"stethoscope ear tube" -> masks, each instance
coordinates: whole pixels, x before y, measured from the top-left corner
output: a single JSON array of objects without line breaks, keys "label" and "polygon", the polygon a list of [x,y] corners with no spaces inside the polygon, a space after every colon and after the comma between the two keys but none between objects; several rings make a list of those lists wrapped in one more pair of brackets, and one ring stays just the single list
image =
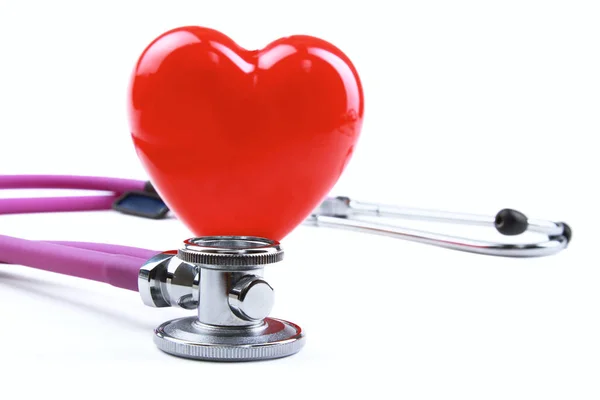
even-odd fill
[{"label": "stethoscope ear tube", "polygon": [[[535,257],[552,255],[566,248],[572,236],[571,228],[565,223],[529,219],[521,212],[511,209],[503,209],[493,216],[445,212],[445,211],[405,208],[389,205],[356,201],[346,197],[330,197],[325,200],[306,221],[307,224],[322,227],[337,228],[403,239],[450,249],[485,255],[512,257]],[[524,244],[512,243],[491,242],[438,233],[436,232],[411,229],[396,225],[366,220],[365,217],[376,217],[425,221],[465,225],[492,227],[501,234],[507,236],[514,236],[529,232],[535,232],[546,236],[546,240]]]}]

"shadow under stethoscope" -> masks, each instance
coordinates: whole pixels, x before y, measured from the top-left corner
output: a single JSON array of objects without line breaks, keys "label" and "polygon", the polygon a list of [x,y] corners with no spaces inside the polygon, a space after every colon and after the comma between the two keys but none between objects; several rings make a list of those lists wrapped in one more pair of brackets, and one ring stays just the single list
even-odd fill
[{"label": "shadow under stethoscope", "polygon": [[[0,285],[7,286],[13,289],[25,292],[29,295],[38,297],[67,305],[76,309],[83,310],[87,313],[92,312],[104,318],[116,321],[120,324],[136,330],[152,331],[155,327],[156,322],[150,322],[132,319],[130,315],[114,311],[109,308],[100,307],[88,301],[85,301],[85,293],[71,286],[45,280],[17,275],[0,271]],[[62,295],[56,292],[66,293]],[[49,291],[48,287],[54,289]]]},{"label": "shadow under stethoscope", "polygon": [[[110,308],[100,307],[85,301],[81,295],[90,294],[83,290],[75,288],[72,286],[40,279],[22,276],[0,271],[0,286],[4,286],[21,291],[27,292],[27,294],[67,305],[86,312],[91,312],[102,318],[110,319],[117,322],[121,326],[145,333],[151,333],[156,327],[158,321],[142,321],[138,319],[133,319],[130,315],[113,311]],[[188,362],[197,362],[194,360],[167,355],[171,358]],[[213,364],[231,365],[232,363],[213,361],[204,361]],[[48,289],[50,287],[67,295],[61,295]],[[246,364],[251,364],[265,361],[258,360],[245,363]],[[167,319],[164,315],[157,318],[160,321]],[[156,312],[156,309],[147,309],[150,311]],[[143,310],[147,306],[140,305]],[[151,346],[152,350],[156,350],[155,346]],[[83,300],[77,300],[78,297]]]}]

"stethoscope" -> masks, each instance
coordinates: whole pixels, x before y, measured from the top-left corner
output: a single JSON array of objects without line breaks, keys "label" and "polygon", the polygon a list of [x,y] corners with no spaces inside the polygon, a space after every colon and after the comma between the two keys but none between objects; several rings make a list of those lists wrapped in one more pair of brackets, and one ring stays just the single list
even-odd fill
[{"label": "stethoscope", "polygon": [[[299,326],[291,322],[269,317],[274,302],[273,289],[264,278],[264,267],[282,261],[284,253],[279,242],[266,238],[247,236],[205,236],[185,240],[178,250],[160,251],[111,244],[57,241],[34,241],[0,235],[0,262],[27,266],[53,272],[107,283],[117,287],[139,292],[143,302],[150,307],[178,307],[197,311],[197,316],[167,321],[155,329],[154,342],[164,352],[185,358],[219,361],[242,361],[272,359],[296,354],[305,344],[305,334]],[[477,254],[512,257],[534,257],[552,255],[567,247],[572,235],[570,227],[566,223],[530,219],[518,211],[505,209],[492,216],[465,214],[407,208],[357,201],[344,197],[327,198],[304,222],[309,225],[354,230],[360,232],[389,236]],[[165,216],[170,210],[149,182],[125,179],[73,176],[16,175],[0,177],[0,189],[67,189],[103,191],[109,194],[77,197],[23,198],[0,199],[0,214],[104,210],[112,209],[127,214],[157,219]],[[511,236],[531,232],[546,236],[544,240],[524,244],[489,242],[405,228],[387,223],[374,222],[367,217],[409,219],[492,227],[503,235]]]}]

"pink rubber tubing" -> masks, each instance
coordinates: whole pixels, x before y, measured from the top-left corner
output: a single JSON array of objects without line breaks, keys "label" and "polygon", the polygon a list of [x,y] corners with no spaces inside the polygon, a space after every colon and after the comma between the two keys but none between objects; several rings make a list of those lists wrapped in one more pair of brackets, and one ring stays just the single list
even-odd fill
[{"label": "pink rubber tubing", "polygon": [[[63,274],[107,283],[120,288],[137,291],[138,272],[143,263],[159,252],[151,250],[111,244],[55,241],[34,241],[0,235],[0,262],[21,265]],[[76,176],[38,175],[0,175],[0,189],[75,189],[113,192],[107,195],[92,196],[0,199],[0,214],[76,211],[103,210],[111,209],[114,200],[124,192],[132,190],[143,190],[145,181],[111,178]]]}]

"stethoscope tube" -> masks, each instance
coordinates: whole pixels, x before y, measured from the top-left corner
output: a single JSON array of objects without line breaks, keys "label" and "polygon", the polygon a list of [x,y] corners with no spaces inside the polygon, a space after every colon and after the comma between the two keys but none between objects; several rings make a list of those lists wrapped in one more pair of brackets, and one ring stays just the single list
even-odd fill
[{"label": "stethoscope tube", "polygon": [[[138,291],[138,275],[140,266],[160,251],[110,244],[63,241],[35,241],[0,235],[0,262],[4,263],[22,265],[53,272],[107,283],[120,288]],[[34,198],[20,198],[0,199],[0,214],[48,212],[108,210],[112,208],[114,202],[123,192],[143,190],[146,182],[134,180],[96,177],[41,175],[16,176],[0,176],[0,189],[74,189],[113,192],[107,195]]]},{"label": "stethoscope tube", "polygon": [[[343,197],[326,199],[304,223],[314,226],[343,229],[403,239],[461,251],[487,255],[514,257],[534,257],[554,254],[567,247],[571,236],[570,227],[566,224],[540,220],[533,220],[514,210],[502,210],[495,217],[408,208],[362,202]],[[141,266],[160,251],[117,245],[77,242],[35,241],[0,235],[0,262],[23,265],[45,270],[103,282],[125,289],[138,290],[138,273]],[[0,176],[0,189],[71,189],[110,192],[106,194],[92,196],[0,199],[0,214],[104,210],[115,208],[115,202],[128,193],[145,193],[154,197],[158,196],[147,182],[136,180],[97,177],[44,175]],[[491,242],[406,228],[400,226],[360,219],[364,217],[375,217],[419,220],[490,227],[505,235],[515,235],[526,232],[533,232],[546,235],[546,240],[524,244]]]},{"label": "stethoscope tube", "polygon": [[[119,288],[138,291],[138,275],[141,265],[158,252],[132,248],[126,249],[122,246],[112,246],[108,248],[99,244],[89,243],[32,241],[23,239],[0,235],[0,260],[4,263],[29,266],[34,268],[62,274],[106,283]],[[136,256],[128,255],[127,253],[139,255],[145,254],[144,258]]]},{"label": "stethoscope tube", "polygon": [[[485,255],[512,257],[535,257],[552,255],[566,248],[572,235],[571,229],[566,223],[529,219],[525,215],[515,210],[503,209],[494,216],[450,212],[401,207],[356,201],[345,197],[327,198],[317,210],[307,219],[307,223],[316,226],[343,229],[397,238],[455,250]],[[427,231],[406,228],[400,226],[361,219],[361,217],[373,217],[415,220],[486,227],[493,228],[504,236],[513,236],[528,232],[538,233],[547,236],[546,240],[526,244],[492,242],[473,239]]]},{"label": "stethoscope tube", "polygon": [[411,229],[382,224],[374,224],[370,222],[350,220],[325,216],[314,216],[314,224],[321,227],[338,228],[384,236],[392,237],[432,245],[449,249],[485,255],[511,257],[535,257],[551,255],[557,253],[567,247],[568,240],[563,236],[536,243],[520,244],[507,244],[482,241],[430,232]]}]

